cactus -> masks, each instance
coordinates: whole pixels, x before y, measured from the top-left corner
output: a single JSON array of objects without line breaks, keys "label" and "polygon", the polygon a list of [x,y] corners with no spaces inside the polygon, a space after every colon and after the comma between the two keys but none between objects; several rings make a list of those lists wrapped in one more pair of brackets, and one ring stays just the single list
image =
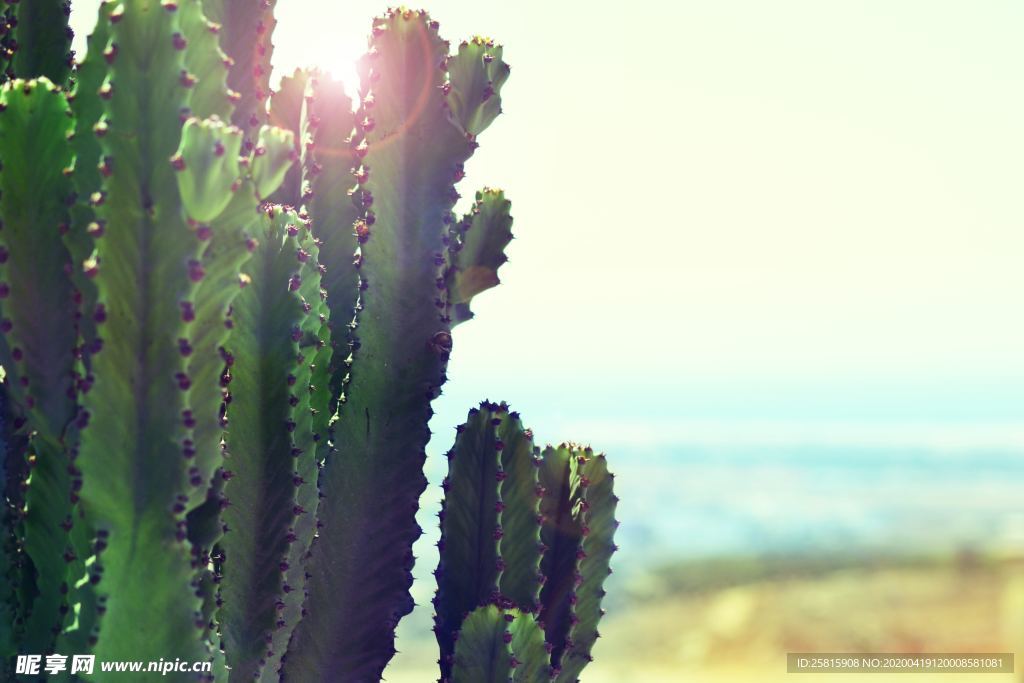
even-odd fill
[{"label": "cactus", "polygon": [[74,55],[70,48],[73,33],[68,24],[71,10],[70,0],[33,0],[21,2],[6,2],[4,8],[0,13],[0,64],[3,68],[3,79],[45,77],[55,84],[64,85],[74,64]]},{"label": "cactus", "polygon": [[548,447],[539,455],[531,434],[507,405],[485,402],[470,412],[448,454],[449,472],[442,485],[445,495],[441,512],[440,562],[436,571],[435,632],[440,650],[441,682],[540,680],[539,672],[561,683],[575,683],[591,655],[602,611],[600,605],[614,545],[616,499],[604,456],[574,445]]},{"label": "cactus", "polygon": [[[210,660],[216,681],[377,681],[394,652],[394,627],[413,606],[409,591],[431,405],[445,379],[454,326],[471,319],[473,298],[496,285],[511,233],[510,205],[500,190],[483,189],[464,218],[453,215],[464,164],[501,108],[500,90],[508,74],[500,46],[479,37],[461,44],[453,55],[426,12],[393,9],[376,21],[362,72],[360,107],[355,111],[341,84],[317,71],[299,71],[270,93],[273,0],[104,0],[84,59],[70,72],[66,2],[25,0],[0,8],[0,217],[0,361],[5,375],[0,403],[4,540],[0,547],[0,674],[14,653],[95,653],[100,660]],[[530,434],[506,407],[485,404],[460,436],[451,458],[436,618],[444,679],[534,681],[555,671],[571,681],[592,647],[611,538],[611,488],[598,501],[599,459],[586,452],[538,458]],[[538,514],[566,515],[567,538],[546,538]],[[537,476],[572,492],[548,501]],[[557,545],[542,577],[542,542]]]},{"label": "cactus", "polygon": [[[489,52],[486,41],[467,42],[452,59],[446,81],[447,44],[438,36],[437,25],[424,12],[393,11],[375,24],[369,56],[361,63],[364,91],[357,123],[362,135],[354,151],[361,159],[356,196],[362,212],[350,245],[359,249],[356,264],[360,293],[355,327],[346,331],[352,349],[340,418],[333,431],[339,457],[328,459],[321,475],[320,536],[309,563],[309,613],[296,630],[297,651],[289,654],[285,672],[299,680],[314,680],[330,671],[349,671],[353,680],[376,680],[394,652],[393,628],[411,610],[412,544],[421,533],[414,516],[427,482],[422,472],[432,400],[439,394],[452,344],[445,269],[456,182],[462,177],[462,166],[476,147],[475,138],[498,113],[500,79],[485,93],[474,90],[487,73],[504,74],[499,51]],[[350,315],[350,301],[327,287],[334,334]],[[319,222],[313,214],[314,230],[326,243],[349,236]],[[475,59],[476,68],[451,68]]]},{"label": "cactus", "polygon": [[[276,672],[301,608],[304,581],[303,564],[313,538],[318,499],[316,489],[318,462],[323,459],[327,443],[328,363],[331,348],[326,342],[326,307],[321,298],[318,250],[309,228],[294,212],[273,209],[244,273],[251,281],[234,301],[232,317],[234,325],[228,346],[232,398],[227,407],[228,427],[224,496],[229,503],[222,516],[228,528],[220,545],[223,553],[222,606],[217,614],[229,663],[240,681],[254,678],[266,667]],[[263,641],[266,633],[274,633],[270,646]],[[233,394],[258,398],[235,401]]]},{"label": "cactus", "polygon": [[532,615],[515,610],[504,610],[494,605],[484,605],[472,611],[465,619],[462,625],[452,659],[453,672],[450,679],[454,683],[534,683],[549,678],[548,656],[542,630]]}]

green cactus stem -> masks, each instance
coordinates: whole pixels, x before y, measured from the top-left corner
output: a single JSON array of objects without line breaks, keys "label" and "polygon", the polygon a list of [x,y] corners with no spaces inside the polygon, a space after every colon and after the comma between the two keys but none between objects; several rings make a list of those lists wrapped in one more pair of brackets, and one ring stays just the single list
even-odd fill
[{"label": "green cactus stem", "polygon": [[449,310],[453,327],[474,317],[469,305],[475,296],[499,284],[498,270],[507,260],[505,249],[513,238],[511,230],[513,220],[510,214],[511,204],[500,189],[485,188],[477,193],[473,209],[454,226],[449,237],[450,265],[446,274]]},{"label": "green cactus stem", "polygon": [[610,559],[616,548],[612,539],[618,523],[613,519],[617,500],[613,492],[613,476],[608,472],[605,455],[593,453],[593,449],[565,444],[544,449],[540,471],[540,482],[544,492],[541,503],[543,519],[542,540],[546,548],[542,562],[545,583],[541,593],[540,621],[544,624],[547,642],[551,647],[551,660],[556,682],[575,683],[581,671],[592,658],[592,649],[598,636],[597,625],[603,613],[601,603],[604,593],[603,582],[611,572]]},{"label": "green cactus stem", "polygon": [[453,661],[452,683],[537,683],[548,679],[548,656],[545,646],[543,632],[532,615],[514,610],[503,610],[493,605],[478,607],[467,616],[458,635]]},{"label": "green cactus stem", "polygon": [[331,337],[334,348],[330,371],[333,414],[344,399],[351,360],[352,325],[359,296],[359,275],[356,266],[356,253],[359,246],[353,227],[364,211],[359,198],[353,196],[360,160],[358,146],[361,137],[356,136],[356,114],[341,82],[321,73],[309,74],[309,86],[303,125],[303,175],[300,198],[313,223],[315,235],[322,241],[321,260],[329,265],[323,281],[331,310]]},{"label": "green cactus stem", "polygon": [[6,2],[12,7],[10,19],[15,21],[11,30],[12,40],[9,44],[15,51],[10,61],[11,77],[26,78],[45,77],[59,86],[65,86],[75,59],[70,45],[74,34],[68,24],[72,3],[68,0],[22,0],[17,2]]},{"label": "green cactus stem", "polygon": [[[186,68],[186,44],[177,5],[149,0],[124,0],[109,11],[108,73],[99,91],[104,106],[99,128],[101,188],[90,197],[97,223],[103,227],[93,255],[82,265],[96,283],[102,346],[92,354],[93,385],[81,400],[82,437],[77,462],[83,474],[82,500],[90,522],[106,546],[95,569],[103,576],[97,588],[105,612],[95,653],[102,659],[163,658],[201,659],[210,653],[203,636],[206,629],[188,537],[186,514],[203,503],[220,458],[218,409],[221,399],[219,349],[227,333],[223,318],[238,287],[221,287],[225,279],[238,283],[238,265],[249,255],[237,222],[225,227],[195,195],[184,201],[178,187],[194,187],[194,175],[221,186],[232,169],[187,162],[202,158],[201,150],[180,147],[182,111],[189,110],[195,84],[204,74],[190,74]],[[238,188],[224,213],[247,218],[259,207],[252,180],[238,178]],[[231,132],[225,128],[212,145],[227,148]],[[188,218],[194,210],[210,223]]]},{"label": "green cactus stem", "polygon": [[448,454],[449,472],[443,484],[445,495],[441,514],[440,562],[436,573],[438,590],[434,600],[435,630],[441,653],[442,681],[450,678],[456,637],[465,615],[481,605],[492,603],[529,612],[537,610],[541,585],[539,503],[537,465],[531,432],[524,429],[517,414],[509,412],[507,405],[485,402],[470,412],[466,423],[460,426],[454,447]]},{"label": "green cactus stem", "polygon": [[[75,126],[72,147],[75,156],[74,171],[72,179],[78,201],[71,207],[72,229],[64,238],[73,266],[70,270],[71,279],[80,301],[80,310],[84,312],[94,311],[97,303],[95,282],[87,276],[81,265],[92,255],[95,238],[101,236],[105,226],[95,221],[95,213],[88,199],[101,190],[102,178],[100,163],[101,150],[98,136],[106,130],[106,123],[101,123],[103,103],[99,93],[106,76],[107,63],[104,54],[110,45],[110,14],[116,5],[113,1],[105,0],[100,6],[98,21],[93,32],[88,38],[87,55],[77,68],[75,86],[68,98],[74,115]],[[96,322],[93,315],[83,315],[78,318],[79,350],[83,367],[78,369],[83,378],[87,378],[90,365],[89,357],[96,343]]]},{"label": "green cactus stem", "polygon": [[304,585],[303,562],[313,538],[317,501],[318,447],[327,443],[327,382],[328,356],[326,308],[321,295],[318,250],[307,224],[293,212],[272,208],[245,273],[252,281],[233,302],[233,330],[229,345],[232,378],[228,420],[225,496],[229,503],[222,516],[228,528],[220,544],[223,554],[222,605],[218,617],[232,680],[247,681],[264,675],[265,680],[277,680],[280,659],[300,614]]},{"label": "green cactus stem", "polygon": [[[339,455],[328,459],[321,476],[320,534],[310,561],[308,615],[300,625],[284,671],[295,680],[374,680],[394,654],[394,626],[413,606],[410,594],[413,543],[421,532],[414,518],[426,483],[422,472],[432,401],[440,391],[451,346],[444,277],[445,241],[463,165],[475,148],[475,137],[493,117],[478,112],[497,103],[497,86],[473,100],[476,70],[460,70],[446,81],[447,44],[437,35],[437,25],[423,12],[396,9],[375,23],[370,52],[362,65],[364,75],[362,109],[357,119],[363,139],[355,149],[362,158],[358,196],[366,214],[355,224],[361,295],[348,390],[334,432]],[[486,72],[497,58],[481,58],[475,68]],[[333,319],[346,313],[331,306]]]},{"label": "green cactus stem", "polygon": [[273,52],[272,34],[276,25],[274,14],[275,0],[204,0],[204,8],[210,20],[217,23],[219,27],[220,46],[229,59],[228,87],[238,96],[232,122],[243,130],[248,148],[254,148],[258,131],[267,121],[266,104],[270,94],[271,60]]},{"label": "green cactus stem", "polygon": [[[77,312],[68,273],[71,261],[62,239],[68,228],[68,200],[72,193],[68,172],[73,156],[67,139],[72,123],[64,95],[46,78],[9,81],[0,93],[0,157],[5,165],[0,175],[0,206],[5,228],[0,234],[0,326],[5,333],[0,348],[0,362],[7,372],[5,387],[12,404],[16,430],[22,422],[33,433],[28,454],[28,473],[23,512],[24,550],[34,569],[36,593],[26,621],[25,642],[46,651],[61,629],[66,611],[70,565],[76,556],[69,537],[77,472],[64,445],[65,432],[75,416],[74,351],[77,343],[73,321]],[[9,459],[25,455],[9,451]]]},{"label": "green cactus stem", "polygon": [[[297,68],[292,75],[283,77],[279,87],[270,97],[270,121],[273,125],[295,132],[295,153],[301,157],[303,140],[302,125],[306,103],[307,88],[313,72]],[[298,208],[302,203],[302,177],[305,164],[296,164],[289,170],[285,181],[271,199],[272,203]]]},{"label": "green cactus stem", "polygon": [[201,0],[177,0],[179,7],[181,35],[177,40],[179,45],[185,45],[189,47],[185,52],[185,67],[189,76],[195,80],[190,97],[189,110],[192,116],[203,118],[217,117],[226,120],[231,118],[240,95],[227,87],[231,59],[221,50],[219,41],[220,27],[206,16],[205,10],[214,3]]}]

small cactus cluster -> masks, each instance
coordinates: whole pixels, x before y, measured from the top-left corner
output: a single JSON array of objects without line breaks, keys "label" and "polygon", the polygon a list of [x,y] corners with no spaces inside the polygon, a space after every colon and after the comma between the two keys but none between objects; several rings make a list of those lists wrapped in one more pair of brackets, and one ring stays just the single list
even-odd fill
[{"label": "small cactus cluster", "polygon": [[445,494],[441,512],[440,562],[436,572],[435,632],[440,649],[441,683],[557,681],[561,683],[575,683],[589,660],[598,635],[597,624],[603,614],[601,605],[618,523],[614,517],[617,500],[605,456],[569,443],[540,450],[533,445],[533,434],[505,404],[484,403],[470,411],[467,422],[459,427],[454,447],[448,452],[449,472],[442,485]]},{"label": "small cactus cluster", "polygon": [[[0,427],[3,538],[0,556],[0,678],[13,680],[13,653],[95,654],[99,660],[211,661],[215,681],[376,681],[394,654],[394,627],[414,607],[409,592],[431,406],[443,386],[455,326],[471,318],[473,297],[496,285],[511,233],[510,205],[500,190],[481,189],[468,215],[453,214],[464,165],[501,109],[500,91],[509,73],[499,45],[476,37],[452,51],[424,11],[391,10],[374,22],[355,107],[339,82],[315,70],[296,72],[270,92],[274,0],[104,0],[81,62],[70,53],[69,3],[55,0],[7,1],[0,10]],[[446,529],[437,606],[444,679],[477,681],[475,657],[462,653],[497,633],[517,659],[514,680],[574,680],[592,647],[610,539],[612,497],[596,500],[604,459],[566,446],[536,457],[528,435],[504,409],[489,406],[457,442],[445,524],[456,524],[456,510],[486,498],[494,511]],[[490,565],[463,554],[481,545],[480,524],[489,525]],[[192,674],[142,674],[134,680],[196,680]],[[497,483],[484,491],[471,477],[487,470]]]}]

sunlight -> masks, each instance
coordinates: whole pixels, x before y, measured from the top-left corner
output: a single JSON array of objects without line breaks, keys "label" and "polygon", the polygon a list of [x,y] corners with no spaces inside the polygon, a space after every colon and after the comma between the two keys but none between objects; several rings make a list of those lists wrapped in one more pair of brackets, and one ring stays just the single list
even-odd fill
[{"label": "sunlight", "polygon": [[[368,23],[364,20],[354,21],[339,3],[306,1],[284,5],[277,10],[278,23],[275,33],[275,68],[273,82],[275,87],[282,76],[290,74],[298,67],[319,67],[344,83],[346,91],[355,103],[358,98],[358,80],[356,64],[366,50]],[[318,27],[331,27],[327,31]]]}]

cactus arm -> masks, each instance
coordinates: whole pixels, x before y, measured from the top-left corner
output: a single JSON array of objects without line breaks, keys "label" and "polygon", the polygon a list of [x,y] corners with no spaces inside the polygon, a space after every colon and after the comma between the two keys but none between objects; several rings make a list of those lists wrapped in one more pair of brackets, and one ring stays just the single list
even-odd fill
[{"label": "cactus arm", "polygon": [[447,49],[426,13],[396,9],[375,25],[370,55],[365,63],[368,88],[359,120],[365,139],[356,152],[365,154],[359,194],[367,215],[355,228],[361,245],[360,285],[362,294],[349,391],[334,433],[340,454],[328,460],[321,474],[321,532],[310,561],[309,615],[296,632],[297,652],[289,654],[285,672],[299,680],[358,680],[378,678],[394,652],[394,625],[411,610],[411,546],[420,533],[414,514],[426,482],[422,473],[432,400],[441,388],[451,344],[443,294],[444,234],[456,196],[453,185],[474,145],[447,110],[442,65]]},{"label": "cactus arm", "polygon": [[541,502],[542,527],[541,536],[545,549],[541,566],[545,579],[541,594],[540,620],[544,625],[547,642],[552,646],[551,661],[554,666],[558,665],[566,648],[572,620],[576,618],[573,611],[573,594],[578,573],[578,555],[582,529],[580,522],[572,513],[579,502],[578,479],[574,474],[576,465],[572,449],[564,445],[557,448],[549,447],[543,451],[539,473],[539,481],[543,491]]},{"label": "cactus arm", "polygon": [[232,119],[233,123],[243,130],[248,144],[254,146],[259,128],[267,122],[266,103],[270,93],[271,59],[273,50],[272,35],[277,22],[274,16],[274,6],[277,0],[206,0],[203,7],[211,20],[220,24],[220,47],[231,60],[228,77],[228,87],[239,95]]},{"label": "cactus arm", "polygon": [[[94,248],[93,238],[102,231],[102,226],[94,222],[95,214],[88,200],[101,189],[102,177],[99,166],[101,151],[98,137],[94,130],[103,130],[103,124],[97,129],[103,113],[103,107],[99,92],[105,78],[107,66],[104,55],[110,40],[110,14],[116,5],[112,0],[105,0],[100,6],[98,19],[93,32],[88,38],[86,55],[77,68],[74,89],[68,99],[74,115],[75,126],[72,145],[75,156],[74,171],[72,178],[77,201],[71,208],[72,229],[64,238],[71,257],[71,280],[81,299],[80,310],[84,312],[94,312],[96,304],[96,285],[85,273],[82,265],[90,256]],[[88,373],[89,357],[95,343],[97,325],[92,315],[82,315],[77,323],[84,368]]]},{"label": "cactus arm", "polygon": [[460,427],[455,445],[448,455],[450,472],[444,482],[445,494],[441,516],[442,524],[439,565],[436,573],[438,589],[435,599],[435,629],[441,653],[442,680],[450,679],[456,634],[465,615],[479,606],[491,602],[510,607],[521,607],[528,611],[535,609],[540,589],[539,566],[540,561],[537,480],[532,436],[524,429],[517,414],[509,412],[507,405],[484,402],[479,409],[471,410],[467,422]]},{"label": "cactus arm", "polygon": [[466,617],[459,632],[454,655],[452,683],[536,683],[548,678],[548,657],[543,638],[543,632],[532,615],[513,610],[503,610],[493,605],[478,607]]},{"label": "cactus arm", "polygon": [[[229,504],[223,515],[228,530],[220,544],[224,555],[221,590],[224,601],[219,620],[233,680],[250,680],[260,675],[269,660],[278,662],[295,623],[282,619],[286,603],[301,604],[301,586],[295,591],[286,578],[291,566],[291,546],[297,545],[294,559],[299,561],[312,540],[314,523],[302,524],[303,539],[296,532],[299,519],[315,516],[315,492],[311,509],[300,508],[300,499],[309,505],[317,474],[315,420],[311,411],[312,381],[316,354],[326,346],[319,333],[323,324],[319,318],[320,284],[316,247],[307,226],[293,212],[274,210],[245,273],[253,280],[235,300],[233,307],[233,331],[229,346],[232,362],[231,400],[228,405],[227,468],[232,475],[224,488]],[[316,425],[325,429],[325,419],[319,418]],[[276,677],[276,665],[267,674]]]},{"label": "cactus arm", "polygon": [[511,677],[512,683],[535,683],[549,679],[550,671],[550,660],[545,641],[543,630],[532,614],[512,610],[508,613],[513,614],[513,621],[510,627],[512,638],[510,645],[516,662]]},{"label": "cactus arm", "polygon": [[499,571],[498,536],[501,532],[500,520],[502,501],[499,490],[503,473],[501,466],[501,451],[494,422],[501,422],[499,415],[507,414],[507,408],[485,402],[470,411],[467,422],[459,428],[454,447],[448,452],[449,472],[442,486],[446,492],[441,513],[441,539],[438,545],[440,557],[437,573],[438,590],[435,599],[435,631],[440,648],[442,680],[450,679],[457,635],[464,617],[479,606],[497,600]]},{"label": "cactus arm", "polygon": [[464,132],[475,138],[493,122],[502,111],[500,92],[510,73],[510,68],[503,60],[503,48],[487,38],[477,36],[461,43],[457,52],[447,62],[450,89],[447,100],[453,118]]},{"label": "cactus arm", "polygon": [[72,513],[72,465],[62,441],[66,427],[76,413],[72,377],[75,362],[74,305],[70,281],[64,270],[70,262],[60,234],[67,226],[67,202],[71,188],[66,172],[72,158],[67,136],[72,125],[65,98],[49,80],[7,82],[0,96],[0,157],[5,165],[0,175],[0,208],[6,225],[0,236],[3,263],[0,267],[0,313],[5,342],[0,347],[0,362],[7,372],[6,389],[18,412],[36,434],[30,445],[30,469],[24,507],[25,552],[34,566],[38,592],[26,625],[26,643],[45,649],[50,648],[63,619],[70,559],[68,531]]},{"label": "cactus arm", "polygon": [[612,540],[618,524],[614,517],[617,501],[613,489],[613,476],[608,470],[606,458],[603,454],[595,455],[590,448],[580,451],[583,460],[578,460],[580,503],[578,515],[581,521],[582,536],[580,542],[581,558],[577,564],[581,580],[575,591],[576,600],[575,609],[576,621],[571,625],[570,636],[571,645],[562,653],[558,683],[577,683],[582,670],[592,659],[592,649],[599,634],[597,628],[603,613],[601,603],[605,592],[603,586],[606,577],[611,573],[610,560],[617,547]]},{"label": "cactus arm", "polygon": [[513,653],[510,644],[511,636],[505,614],[497,606],[489,605],[479,608],[469,613],[459,631],[454,653],[451,679],[452,683],[507,683],[511,678]]},{"label": "cactus arm", "polygon": [[0,152],[4,168],[0,173],[0,202],[5,228],[0,234],[0,310],[6,344],[0,362],[8,373],[7,382],[16,403],[43,439],[57,442],[76,411],[71,381],[76,341],[72,324],[75,312],[71,283],[65,272],[70,260],[60,234],[67,229],[68,200],[72,189],[66,172],[73,159],[67,139],[72,123],[64,96],[47,80],[9,82],[0,94]]},{"label": "cactus arm", "polygon": [[450,266],[446,276],[452,326],[457,325],[474,317],[469,305],[476,295],[499,284],[498,270],[507,260],[504,251],[512,239],[510,205],[501,190],[486,188],[477,193],[472,211],[462,219],[452,231],[449,248],[452,253]]},{"label": "cactus arm", "polygon": [[72,4],[67,0],[26,0],[18,3],[15,12],[17,25],[14,31],[17,49],[12,61],[13,72],[17,77],[32,78],[43,76],[60,86],[65,85],[74,61],[70,47],[73,34],[68,24]]},{"label": "cactus arm", "polygon": [[189,376],[190,356],[216,363],[217,349],[200,344],[196,317],[208,305],[198,282],[203,279],[204,238],[197,225],[189,224],[171,160],[181,137],[180,111],[188,108],[193,81],[183,76],[185,46],[180,42],[181,27],[176,5],[148,0],[124,0],[110,11],[111,47],[107,79],[101,88],[105,127],[100,139],[103,188],[92,197],[97,219],[106,227],[85,267],[95,281],[106,320],[100,330],[104,347],[91,358],[95,383],[82,400],[84,427],[78,462],[84,474],[83,502],[91,524],[108,539],[99,569],[104,577],[97,589],[106,608],[96,654],[102,658],[163,658],[201,659],[206,653],[201,601],[194,594],[194,579],[185,514],[204,501],[209,480],[195,471],[193,434],[197,426],[218,425],[216,410],[199,412],[199,405],[219,405],[221,387],[214,381],[200,383]]},{"label": "cactus arm", "polygon": [[598,636],[597,625],[603,613],[600,604],[604,594],[603,583],[610,572],[609,561],[614,550],[613,535],[617,525],[614,515],[617,500],[613,491],[613,477],[608,471],[605,456],[595,454],[591,449],[565,444],[545,449],[540,470],[540,481],[544,491],[541,504],[543,518],[542,539],[547,548],[542,561],[542,569],[546,579],[542,592],[540,617],[545,627],[546,639],[551,648],[551,660],[556,682],[575,683],[581,671],[592,658],[591,651]]},{"label": "cactus arm", "polygon": [[504,416],[496,432],[501,445],[501,468],[505,475],[500,487],[500,495],[504,506],[500,516],[502,532],[498,545],[502,566],[499,588],[502,599],[509,605],[529,614],[537,610],[542,580],[540,570],[541,554],[538,467],[539,463],[533,443],[531,431],[524,428],[518,414],[513,411]]},{"label": "cactus arm", "polygon": [[[300,457],[296,469],[299,479],[296,495],[297,506],[305,511],[296,518],[293,528],[296,540],[290,544],[287,561],[289,566],[285,574],[285,582],[291,589],[284,597],[284,606],[279,615],[279,624],[282,620],[287,625],[275,631],[272,647],[273,654],[264,673],[263,680],[267,683],[278,683],[283,669],[284,658],[290,646],[295,627],[306,614],[305,603],[308,597],[306,567],[315,538],[320,497],[318,478],[321,465],[333,452],[328,436],[328,425],[333,414],[330,410],[331,396],[329,385],[329,370],[332,351],[328,321],[329,310],[322,292],[320,296],[312,300],[312,316],[321,321],[317,336],[317,349],[310,365],[310,394],[309,401],[313,442],[310,447],[312,457]],[[310,246],[310,251],[313,255],[315,246]]]},{"label": "cactus arm", "polygon": [[330,311],[331,337],[334,348],[330,370],[331,410],[336,411],[346,392],[345,385],[349,372],[351,329],[359,294],[359,277],[354,260],[358,245],[353,225],[361,215],[362,207],[351,194],[356,182],[353,172],[361,164],[356,149],[359,138],[353,134],[356,128],[356,115],[341,83],[323,74],[314,74],[311,80],[303,123],[303,181],[302,200],[313,222],[314,233],[321,242],[321,261],[329,265],[323,279]]},{"label": "cactus arm", "polygon": [[179,8],[182,40],[192,48],[185,51],[185,67],[191,77],[196,79],[189,106],[191,115],[202,118],[215,117],[230,121],[238,94],[227,91],[227,84],[229,59],[220,48],[218,37],[220,28],[205,16],[203,0],[179,0]]},{"label": "cactus arm", "polygon": [[[269,115],[271,124],[295,132],[296,154],[301,154],[302,138],[302,124],[307,85],[311,77],[310,71],[297,69],[293,74],[282,78],[279,88],[271,95]],[[285,181],[279,189],[270,199],[274,203],[298,208],[302,203],[302,178],[303,168],[301,164],[297,164],[289,170]]]}]

